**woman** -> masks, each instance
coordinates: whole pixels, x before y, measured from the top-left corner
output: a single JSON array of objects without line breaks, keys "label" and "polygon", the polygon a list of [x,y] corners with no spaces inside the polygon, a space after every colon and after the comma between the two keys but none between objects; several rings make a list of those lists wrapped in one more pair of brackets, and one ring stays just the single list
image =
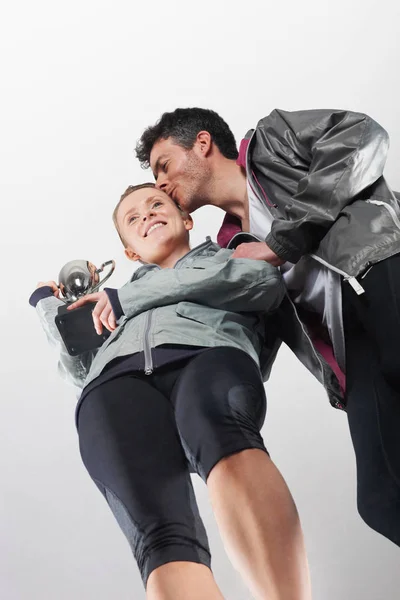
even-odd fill
[{"label": "woman", "polygon": [[105,327],[112,332],[99,351],[72,358],[65,351],[53,322],[61,301],[57,299],[58,289],[55,282],[41,283],[31,298],[50,340],[60,346],[60,370],[81,389],[76,418],[82,458],[86,468],[107,501],[132,548],[149,600],[213,600],[222,598],[211,571],[207,536],[198,512],[189,472],[196,472],[207,483],[216,518],[230,558],[257,598],[300,600],[311,598],[303,539],[296,508],[284,481],[270,459],[260,433],[267,409],[259,361],[265,333],[264,315],[277,308],[285,293],[279,271],[265,262],[230,258],[232,251],[220,248],[209,240],[191,251],[188,236],[193,224],[191,217],[183,213],[166,194],[155,189],[153,183],[128,188],[115,209],[114,222],[129,260],[144,263],[120,290],[108,289],[79,299],[70,309],[96,300],[93,321],[98,334]]}]

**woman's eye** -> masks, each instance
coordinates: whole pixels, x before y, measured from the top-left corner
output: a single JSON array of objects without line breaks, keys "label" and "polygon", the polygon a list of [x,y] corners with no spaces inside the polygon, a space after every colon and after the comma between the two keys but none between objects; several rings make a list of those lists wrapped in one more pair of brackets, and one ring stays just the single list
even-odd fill
[{"label": "woman's eye", "polygon": [[164,172],[166,172],[168,163],[168,161],[166,162],[162,165]]},{"label": "woman's eye", "polygon": [[130,217],[129,218],[128,223],[130,224],[136,220],[137,218],[136,216],[132,216]]},{"label": "woman's eye", "polygon": [[153,204],[153,208],[157,207],[162,205],[162,203],[158,201]]}]

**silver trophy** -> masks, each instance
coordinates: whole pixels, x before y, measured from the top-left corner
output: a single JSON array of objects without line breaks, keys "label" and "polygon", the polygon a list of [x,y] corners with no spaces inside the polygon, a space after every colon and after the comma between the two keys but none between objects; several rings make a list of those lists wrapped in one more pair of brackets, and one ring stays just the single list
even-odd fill
[{"label": "silver trophy", "polygon": [[[59,297],[65,304],[59,307],[55,322],[68,353],[73,357],[99,348],[111,333],[105,327],[100,335],[95,330],[92,315],[96,302],[89,301],[82,306],[68,310],[68,305],[85,296],[96,292],[111,276],[115,268],[115,260],[104,262],[99,269],[91,262],[83,260],[74,260],[65,264],[60,272],[58,286],[63,297]],[[111,266],[109,271],[101,280],[100,275],[107,266]]]},{"label": "silver trophy", "polygon": [[[99,289],[112,274],[115,268],[115,261],[111,260],[104,263],[97,269],[93,263],[83,260],[73,260],[64,265],[59,274],[59,288],[64,298],[59,298],[66,303],[71,303],[77,300],[81,297],[98,291]],[[112,266],[109,271],[101,281],[100,274],[108,264]]]}]

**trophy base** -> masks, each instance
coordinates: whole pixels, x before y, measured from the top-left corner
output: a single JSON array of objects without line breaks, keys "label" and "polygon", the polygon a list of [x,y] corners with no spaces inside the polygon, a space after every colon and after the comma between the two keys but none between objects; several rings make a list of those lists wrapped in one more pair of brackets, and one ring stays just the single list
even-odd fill
[{"label": "trophy base", "polygon": [[102,334],[98,335],[95,330],[92,316],[92,312],[96,304],[95,302],[91,302],[70,311],[67,309],[67,305],[60,306],[55,321],[57,327],[68,353],[72,356],[76,356],[99,348],[110,335],[110,331],[104,328]]}]

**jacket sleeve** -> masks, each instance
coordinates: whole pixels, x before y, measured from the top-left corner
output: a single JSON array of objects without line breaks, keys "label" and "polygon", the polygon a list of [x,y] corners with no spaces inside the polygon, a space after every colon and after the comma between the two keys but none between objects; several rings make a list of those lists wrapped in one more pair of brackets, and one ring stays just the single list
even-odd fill
[{"label": "jacket sleeve", "polygon": [[58,330],[55,324],[55,319],[59,306],[64,305],[60,300],[53,296],[42,299],[36,304],[36,310],[49,343],[58,350],[59,355],[58,366],[59,375],[65,380],[77,388],[82,389],[87,375],[96,352],[92,351],[74,357],[68,354]]},{"label": "jacket sleeve", "polygon": [[343,208],[350,203],[364,190],[376,181],[383,173],[389,143],[388,134],[378,123],[365,114],[336,110],[312,110],[292,112],[275,110],[259,123],[256,132],[256,146],[254,152],[254,165],[263,172],[263,159],[268,158],[269,168],[284,180],[287,167],[298,168],[308,173],[299,181],[297,191],[284,210],[286,219],[274,219],[270,232],[265,241],[278,256],[291,262],[297,262],[303,255],[314,251]]},{"label": "jacket sleeve", "polygon": [[216,261],[207,259],[196,261],[195,266],[181,269],[165,269],[154,271],[140,279],[127,284],[117,292],[124,315],[129,318],[156,307],[188,301],[219,309],[236,312],[267,312],[276,309],[282,300],[285,293],[283,281],[279,270],[264,261],[248,259],[230,259],[231,250],[220,250],[215,257]]}]

